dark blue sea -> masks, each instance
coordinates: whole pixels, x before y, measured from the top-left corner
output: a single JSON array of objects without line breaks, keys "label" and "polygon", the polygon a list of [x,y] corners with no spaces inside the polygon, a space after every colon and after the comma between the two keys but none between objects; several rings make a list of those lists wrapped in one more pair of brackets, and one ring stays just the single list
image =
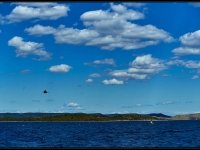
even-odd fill
[{"label": "dark blue sea", "polygon": [[0,148],[17,147],[36,147],[73,148],[79,148],[77,147],[86,148],[92,147],[109,148],[114,148],[150,147],[200,147],[200,121],[155,121],[154,124],[150,124],[150,122],[144,121],[120,121],[116,122],[0,122]]}]

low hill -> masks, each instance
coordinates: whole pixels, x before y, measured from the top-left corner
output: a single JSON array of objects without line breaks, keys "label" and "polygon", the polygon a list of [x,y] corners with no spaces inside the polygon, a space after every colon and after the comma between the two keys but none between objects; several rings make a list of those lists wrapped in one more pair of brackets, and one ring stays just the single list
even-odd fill
[{"label": "low hill", "polygon": [[83,113],[0,113],[0,121],[120,121],[149,120],[200,120],[200,113],[192,114],[187,114],[171,116],[168,116],[161,113],[141,114],[134,113],[124,114],[107,114],[95,113],[91,114]]},{"label": "low hill", "polygon": [[97,113],[95,114],[77,113],[0,113],[0,121],[109,121],[128,120],[159,120],[157,119],[159,118],[146,115],[138,114],[111,114],[109,115]]},{"label": "low hill", "polygon": [[161,117],[166,118],[170,118],[172,117],[161,113],[149,113],[151,114],[147,114],[147,115],[155,117]]},{"label": "low hill", "polygon": [[174,120],[200,120],[200,113],[197,113],[193,114],[187,114],[177,115],[171,118]]},{"label": "low hill", "polygon": [[33,113],[29,112],[31,113],[0,113],[0,119],[3,118],[30,118],[37,117],[52,116],[57,115],[61,115],[64,113]]}]

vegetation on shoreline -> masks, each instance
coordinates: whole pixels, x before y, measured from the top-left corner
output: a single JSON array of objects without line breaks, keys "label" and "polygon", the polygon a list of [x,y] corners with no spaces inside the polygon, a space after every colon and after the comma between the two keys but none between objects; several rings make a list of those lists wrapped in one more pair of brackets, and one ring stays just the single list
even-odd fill
[{"label": "vegetation on shoreline", "polygon": [[158,120],[163,119],[165,118],[161,118],[147,115],[137,114],[107,114],[109,115],[101,114],[95,114],[77,113],[54,113],[36,113],[38,114],[30,113],[24,113],[20,114],[16,113],[10,113],[2,114],[4,113],[0,114],[0,121],[109,121],[128,120]]},{"label": "vegetation on shoreline", "polygon": [[139,120],[143,121],[148,120],[199,120],[200,118],[200,113],[194,114],[187,114],[181,115],[169,116],[162,114],[138,114],[134,113],[128,114],[107,114],[95,113],[91,114],[83,113],[0,113],[0,121],[51,121],[49,122],[54,121],[130,121]]},{"label": "vegetation on shoreline", "polygon": [[174,120],[200,120],[200,113],[196,113],[194,114],[187,114],[177,115],[172,118]]}]

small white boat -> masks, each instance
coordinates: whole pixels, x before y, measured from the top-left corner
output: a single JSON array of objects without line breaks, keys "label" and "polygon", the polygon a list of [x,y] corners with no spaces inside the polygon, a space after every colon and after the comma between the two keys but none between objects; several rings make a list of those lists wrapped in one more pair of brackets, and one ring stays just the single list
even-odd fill
[{"label": "small white boat", "polygon": [[153,124],[153,121],[151,119],[150,123]]}]

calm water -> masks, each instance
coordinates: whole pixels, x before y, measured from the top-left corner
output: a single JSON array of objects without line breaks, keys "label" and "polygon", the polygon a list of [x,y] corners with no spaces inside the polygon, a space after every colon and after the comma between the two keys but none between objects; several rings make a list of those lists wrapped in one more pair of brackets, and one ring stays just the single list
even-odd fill
[{"label": "calm water", "polygon": [[148,122],[136,121],[134,122],[60,122],[62,123],[56,122],[52,123],[44,122],[0,122],[0,147],[200,147],[200,121],[159,121],[154,123],[153,125]]}]

